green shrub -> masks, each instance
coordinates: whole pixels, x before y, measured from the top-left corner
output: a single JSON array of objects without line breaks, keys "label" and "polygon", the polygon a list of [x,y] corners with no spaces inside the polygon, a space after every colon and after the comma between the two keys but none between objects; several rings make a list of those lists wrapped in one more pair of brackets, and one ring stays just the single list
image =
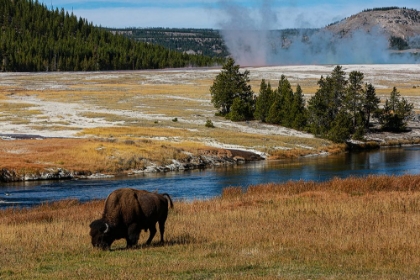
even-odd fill
[{"label": "green shrub", "polygon": [[215,127],[212,121],[211,120],[207,120],[205,126],[206,127],[210,128],[214,128]]}]

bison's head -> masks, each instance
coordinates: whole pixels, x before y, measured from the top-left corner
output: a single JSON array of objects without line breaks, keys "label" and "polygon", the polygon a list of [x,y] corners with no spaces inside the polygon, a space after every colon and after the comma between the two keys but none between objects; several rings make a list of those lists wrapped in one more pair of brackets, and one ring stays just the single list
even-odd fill
[{"label": "bison's head", "polygon": [[109,249],[111,245],[115,238],[113,238],[110,228],[109,224],[108,224],[102,220],[94,220],[90,225],[90,230],[91,242],[94,247],[98,247],[105,250],[105,249]]}]

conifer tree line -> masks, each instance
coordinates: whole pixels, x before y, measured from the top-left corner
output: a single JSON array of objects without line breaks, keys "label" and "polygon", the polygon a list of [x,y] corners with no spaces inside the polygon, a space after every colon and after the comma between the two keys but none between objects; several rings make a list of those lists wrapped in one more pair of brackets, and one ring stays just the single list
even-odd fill
[{"label": "conifer tree line", "polygon": [[214,59],[200,55],[190,55],[168,50],[163,47],[134,41],[121,35],[115,35],[103,28],[94,26],[85,19],[79,18],[62,9],[49,10],[45,5],[38,3],[38,0],[0,0],[0,66],[2,71],[80,71],[153,69],[169,67],[206,66],[214,64]]},{"label": "conifer tree line", "polygon": [[197,53],[212,57],[218,58],[223,63],[225,58],[230,55],[219,30],[207,29],[185,28],[161,28],[157,27],[155,28],[135,28],[113,29],[109,29],[111,32],[121,34],[140,42],[145,42],[163,46],[168,49],[175,50],[182,52],[188,52],[193,51]]},{"label": "conifer tree line", "polygon": [[223,67],[221,72],[217,75],[210,89],[213,105],[219,110],[217,114],[233,121],[258,120],[265,123],[275,124],[312,133],[319,137],[325,138],[338,143],[353,139],[361,140],[365,134],[370,128],[373,118],[379,122],[382,130],[398,132],[405,130],[408,120],[412,117],[414,106],[401,96],[395,86],[389,96],[381,107],[381,100],[376,94],[376,89],[372,84],[364,82],[364,73],[357,71],[351,71],[347,77],[341,66],[336,66],[328,77],[321,76],[316,93],[306,103],[300,84],[294,90],[285,76],[281,75],[277,88],[272,88],[271,84],[262,78],[258,96],[254,94],[249,83],[249,71],[240,72],[240,68],[231,57]]},{"label": "conifer tree line", "polygon": [[408,8],[404,7],[401,8],[397,6],[391,6],[389,7],[381,7],[369,9],[364,9],[363,12],[380,11],[387,11],[397,9],[402,9],[406,10]]}]

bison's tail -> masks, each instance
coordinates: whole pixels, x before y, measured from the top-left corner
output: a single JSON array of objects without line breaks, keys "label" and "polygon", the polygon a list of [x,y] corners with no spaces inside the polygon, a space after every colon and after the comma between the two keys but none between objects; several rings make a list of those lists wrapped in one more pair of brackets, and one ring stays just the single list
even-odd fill
[{"label": "bison's tail", "polygon": [[166,197],[169,203],[171,209],[172,207],[173,209],[173,202],[169,194],[165,193],[161,194]]}]

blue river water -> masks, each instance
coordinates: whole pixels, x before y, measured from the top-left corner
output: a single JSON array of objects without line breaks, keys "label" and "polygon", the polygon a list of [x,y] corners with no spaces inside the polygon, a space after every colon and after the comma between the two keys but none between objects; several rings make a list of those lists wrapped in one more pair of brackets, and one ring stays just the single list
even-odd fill
[{"label": "blue river water", "polygon": [[384,175],[420,174],[420,146],[411,147],[382,149],[368,152],[355,152],[337,155],[306,157],[292,160],[270,161],[255,162],[237,166],[219,167],[210,169],[152,174],[147,174],[130,177],[106,179],[23,182],[15,183],[0,183],[0,208],[17,207],[29,207],[48,202],[52,202],[65,199],[76,199],[83,202],[96,199],[105,199],[109,193],[118,188],[130,187],[168,193],[176,200],[189,200],[210,198],[220,195],[223,189],[230,186],[240,186],[244,188],[253,185],[274,182],[285,182],[291,180],[324,181],[337,177],[344,178],[352,176]]}]

